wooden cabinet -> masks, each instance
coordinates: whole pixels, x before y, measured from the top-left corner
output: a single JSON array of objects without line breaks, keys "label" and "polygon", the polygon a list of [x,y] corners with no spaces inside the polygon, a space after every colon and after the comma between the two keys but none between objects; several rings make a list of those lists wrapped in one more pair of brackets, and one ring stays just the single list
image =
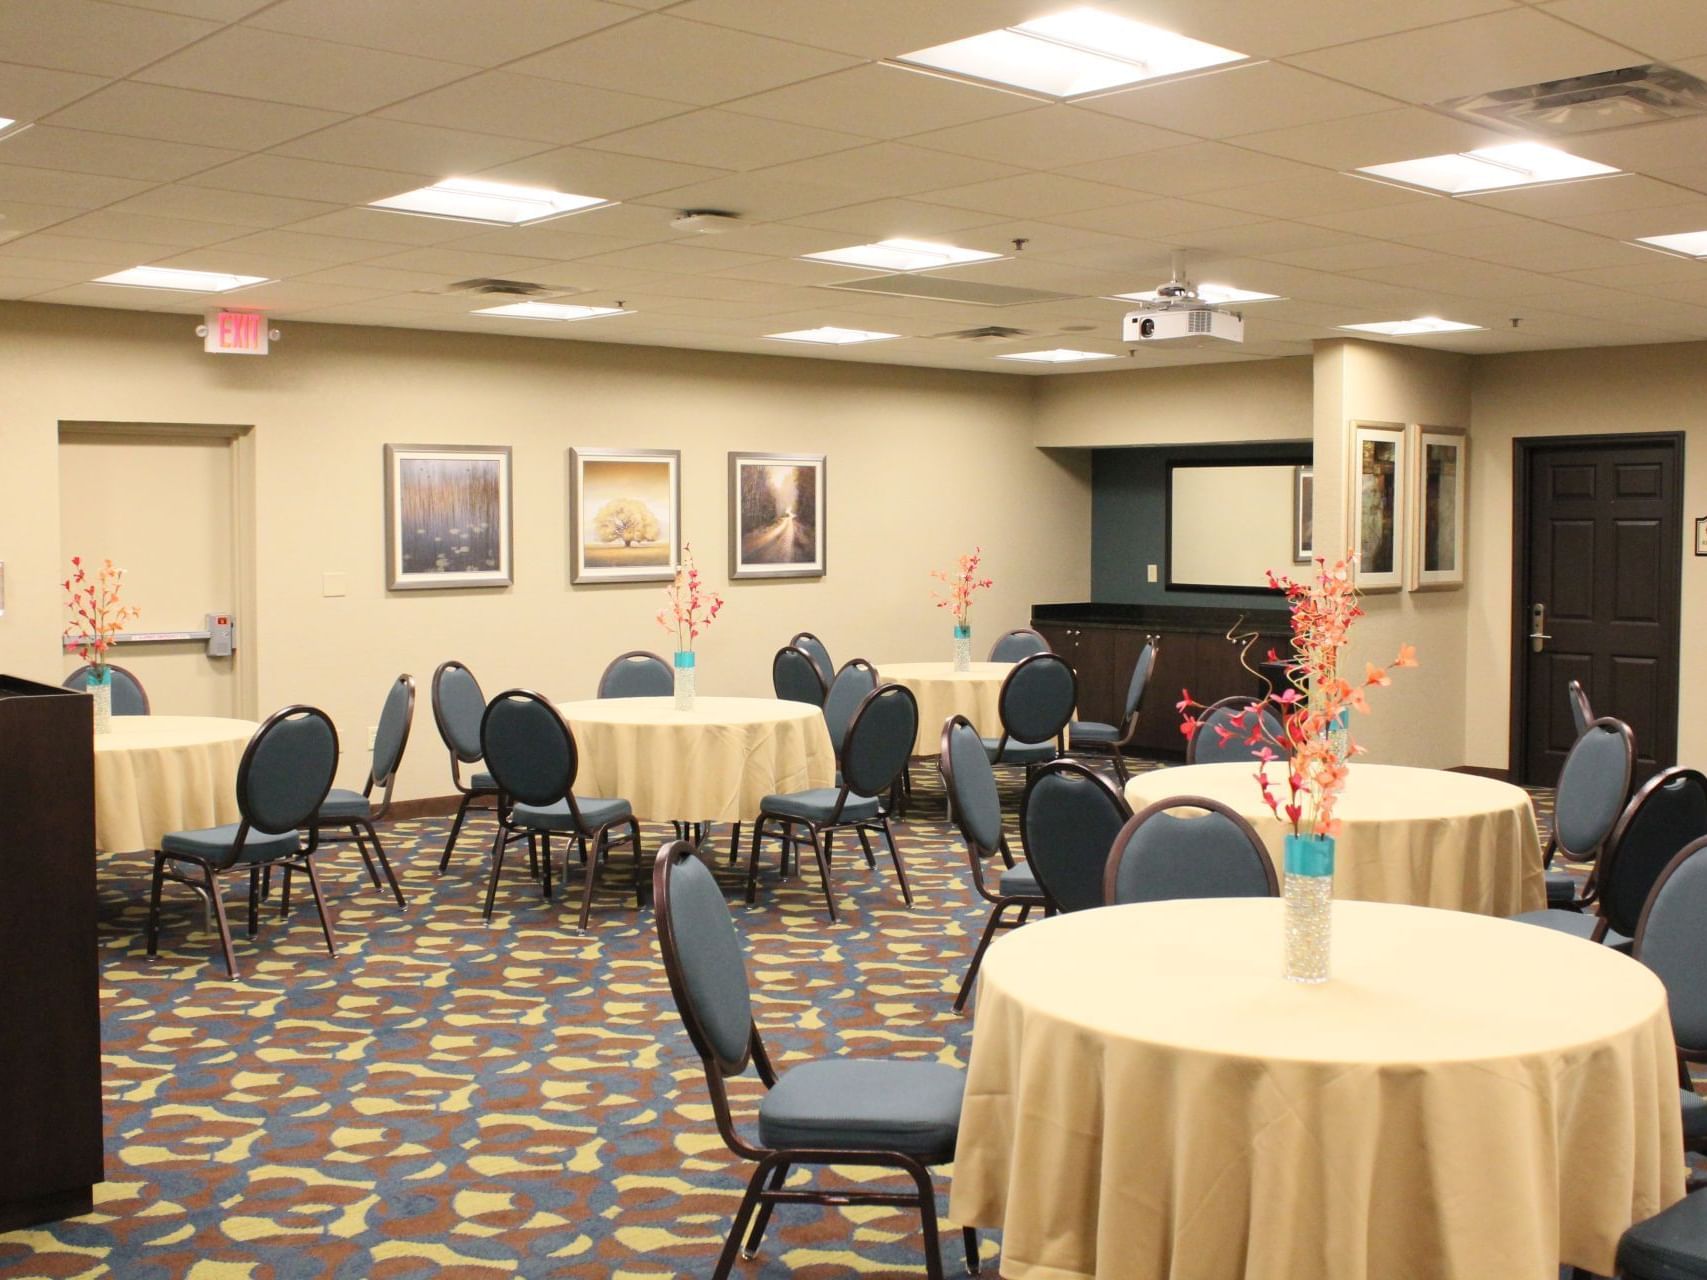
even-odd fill
[{"label": "wooden cabinet", "polygon": [[6,1101],[0,1144],[0,1231],[89,1211],[93,1184],[103,1179],[102,1115],[95,887],[92,704],[88,696],[0,675],[0,992],[0,1097]]}]

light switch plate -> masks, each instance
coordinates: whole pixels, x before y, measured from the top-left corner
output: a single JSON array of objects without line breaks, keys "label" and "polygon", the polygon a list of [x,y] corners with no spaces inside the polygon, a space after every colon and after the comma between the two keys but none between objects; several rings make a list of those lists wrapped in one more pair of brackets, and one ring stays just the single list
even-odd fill
[{"label": "light switch plate", "polygon": [[343,572],[325,572],[323,576],[323,586],[322,591],[323,597],[330,598],[347,596],[347,574]]},{"label": "light switch plate", "polygon": [[1147,582],[1155,584],[1158,580],[1158,565],[1152,563],[1147,565]]}]

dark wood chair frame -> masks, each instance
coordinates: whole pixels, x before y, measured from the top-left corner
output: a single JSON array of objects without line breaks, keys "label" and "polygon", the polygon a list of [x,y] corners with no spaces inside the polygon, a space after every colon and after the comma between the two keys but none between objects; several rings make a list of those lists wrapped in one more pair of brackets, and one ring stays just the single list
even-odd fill
[{"label": "dark wood chair frame", "polygon": [[[104,664],[110,671],[124,676],[131,681],[142,701],[144,714],[151,714],[151,702],[145,688],[133,672],[114,663],[109,662]],[[85,675],[93,668],[93,664],[85,663],[69,673],[61,683],[61,687],[81,691],[86,687]]]},{"label": "dark wood chair frame", "polygon": [[1584,851],[1567,850],[1559,842],[1556,815],[1543,854],[1543,870],[1550,870],[1556,853],[1563,852],[1571,860],[1580,864],[1593,864],[1581,891],[1565,909],[1581,911],[1595,904],[1598,899],[1601,853],[1612,845],[1630,810],[1630,788],[1634,769],[1635,747],[1633,731],[1623,722],[1613,717],[1599,717],[1589,721],[1583,736],[1597,728],[1608,728],[1619,734],[1626,744],[1623,782],[1621,790],[1625,803],[1620,817],[1601,844]]},{"label": "dark wood chair frame", "polygon": [[501,796],[497,789],[477,788],[461,779],[461,764],[474,763],[479,757],[463,758],[459,753],[445,720],[440,698],[440,685],[445,674],[452,669],[469,670],[461,661],[450,660],[441,664],[435,671],[431,686],[433,710],[436,728],[449,753],[453,785],[461,797],[437,872],[440,876],[446,871],[469,810],[482,800],[490,800],[493,810],[500,808]]},{"label": "dark wood chair frame", "polygon": [[[1058,755],[1063,751],[1066,726],[1070,722],[1078,697],[1078,685],[1076,673],[1064,659],[1050,651],[1031,655],[1015,664],[1004,679],[998,698],[998,712],[1001,729],[994,756],[991,760],[992,766],[1007,763],[1003,757],[1010,739],[1006,710],[1011,690],[1016,680],[1022,678],[1024,672],[1036,663],[1058,663],[1065,668],[1070,679],[1073,695],[1067,704],[1061,723],[1052,735],[1056,742]],[[1034,768],[1043,762],[1031,762],[1022,765],[1028,783]]]},{"label": "dark wood chair frame", "polygon": [[[1707,854],[1707,836],[1693,841],[1678,852],[1662,871],[1649,894],[1638,922],[1631,953],[1633,958],[1640,962],[1650,916],[1653,906],[1666,882],[1692,857]],[[1707,1044],[1690,1045],[1676,1044],[1679,1088],[1692,1091],[1694,1087],[1688,1069],[1688,1063],[1707,1062]],[[1698,1153],[1707,1153],[1707,1139],[1698,1139],[1693,1142],[1685,1141],[1686,1150]],[[1689,1189],[1694,1192],[1700,1183],[1692,1177]]]},{"label": "dark wood chair frame", "polygon": [[[964,827],[956,822],[968,855],[974,889],[981,898],[993,905],[952,1008],[962,1013],[986,951],[999,931],[1024,925],[1034,907],[1047,915],[1053,913],[1045,896],[1005,896],[989,888],[984,877],[983,862],[990,857],[999,854],[1008,870],[1016,865],[1004,830],[995,848],[981,848]],[[957,714],[945,721],[941,738],[940,767],[948,796],[951,815],[960,809],[954,802],[957,786],[949,747],[956,726],[965,726],[977,737],[978,731],[965,716]],[[1006,915],[1010,908],[1018,911],[1015,918],[1007,920]]]},{"label": "dark wood chair frame", "polygon": [[1240,814],[1222,802],[1208,797],[1188,795],[1169,797],[1156,801],[1132,816],[1116,835],[1104,870],[1103,895],[1105,904],[1114,905],[1121,863],[1128,843],[1136,831],[1152,817],[1174,809],[1195,809],[1219,815],[1231,821],[1248,840],[1259,857],[1265,875],[1269,897],[1280,896],[1280,880],[1271,854],[1251,823]]},{"label": "dark wood chair frame", "polygon": [[1567,697],[1573,713],[1573,721],[1586,727],[1596,720],[1587,694],[1580,681],[1573,679],[1567,683]]},{"label": "dark wood chair frame", "polygon": [[[778,1082],[756,1021],[751,1024],[745,1051],[739,1060],[722,1060],[694,1010],[674,937],[668,873],[673,862],[700,855],[696,847],[677,840],[661,848],[654,864],[653,891],[660,950],[673,997],[704,1070],[718,1131],[728,1149],[743,1160],[757,1162],[713,1272],[713,1280],[727,1280],[739,1249],[745,1260],[755,1258],[774,1208],[780,1204],[852,1205],[918,1209],[921,1222],[928,1280],[943,1280],[934,1187],[928,1165],[918,1157],[899,1151],[879,1149],[766,1148],[745,1141],[736,1129],[724,1080],[744,1073],[750,1063],[767,1090]],[[864,1166],[894,1169],[912,1179],[916,1190],[910,1193],[784,1187],[787,1174],[794,1167]],[[979,1274],[977,1234],[973,1227],[961,1228],[969,1274]]]},{"label": "dark wood chair frame", "polygon": [[[835,833],[852,830],[858,838],[868,867],[875,867],[876,861],[869,837],[873,832],[884,835],[906,906],[912,907],[913,901],[902,858],[893,835],[890,811],[880,798],[877,817],[857,820],[843,818],[843,810],[853,793],[845,770],[831,815],[820,823],[781,813],[762,812],[753,825],[746,881],[746,900],[750,905],[756,901],[758,863],[768,823],[780,824],[780,830],[769,833],[781,843],[780,873],[786,877],[791,863],[798,874],[801,839],[798,829],[803,828],[815,854],[830,922],[839,921],[829,871]],[[880,684],[863,698],[849,723],[847,738],[852,739],[867,709],[881,697],[903,697],[913,704],[916,734],[917,708],[915,696],[904,685]],[[892,794],[897,782],[892,778],[880,790]]]},{"label": "dark wood chair frame", "polygon": [[[1218,700],[1204,709],[1199,726],[1187,740],[1186,753],[1186,765],[1196,764],[1198,744],[1207,727],[1211,716],[1221,711],[1236,712],[1247,707],[1259,707],[1259,716],[1266,711],[1279,717],[1271,708],[1263,706],[1263,699],[1247,694],[1236,694]],[[1250,758],[1254,761],[1256,757],[1253,752]],[[1276,748],[1276,756],[1281,754]]]},{"label": "dark wood chair frame", "polygon": [[[1003,633],[992,643],[987,660],[992,662],[996,661],[995,656],[996,650],[1004,640],[1012,636],[1026,635],[1035,637],[1042,645],[1041,653],[1052,653],[1052,648],[1045,636],[1033,627],[1028,626],[1011,629]],[[1033,654],[1026,656],[1037,656]]]},{"label": "dark wood chair frame", "polygon": [[[1074,745],[1069,725],[1065,754],[1072,756],[1109,756],[1119,781],[1123,786],[1129,779],[1129,772],[1125,764],[1124,751],[1135,742],[1140,725],[1140,710],[1136,706],[1123,718],[1120,735],[1115,740],[1107,742],[1095,741]],[[1151,673],[1153,677],[1156,662],[1160,657],[1160,636],[1147,635],[1144,642],[1151,652]]]},{"label": "dark wood chair frame", "polygon": [[[353,840],[362,857],[372,884],[377,889],[382,887],[374,860],[376,856],[399,907],[406,907],[405,898],[373,824],[386,819],[389,813],[396,776],[407,747],[415,709],[416,691],[413,677],[406,673],[397,677],[407,688],[403,729],[391,773],[383,779],[376,778],[371,767],[362,791],[363,796],[370,798],[376,785],[383,788],[381,801],[368,817],[316,821],[315,834],[323,845]],[[285,890],[288,896],[289,871],[287,867],[284,878]]]},{"label": "dark wood chair frame", "polygon": [[1110,799],[1129,821],[1133,813],[1120,789],[1109,783],[1104,775],[1080,761],[1063,758],[1038,767],[1029,781],[1020,804],[1019,819],[1022,846],[1025,850],[1026,859],[1041,890],[1047,915],[1062,914],[1062,907],[1051,892],[1040,870],[1041,864],[1032,855],[1027,837],[1027,821],[1033,790],[1046,775],[1064,774],[1081,778],[1092,783]]},{"label": "dark wood chair frame", "polygon": [[[277,865],[287,870],[279,916],[286,918],[290,905],[288,871],[299,868],[307,874],[329,954],[338,956],[331,922],[312,860],[319,844],[317,831],[310,821],[303,823],[308,833],[298,853],[261,862],[242,862],[241,856],[252,828],[247,816],[241,820],[227,859],[218,863],[192,855],[155,849],[146,935],[146,953],[151,956],[157,955],[161,893],[164,881],[169,880],[192,889],[212,911],[216,921],[223,956],[230,979],[239,977],[233,950],[228,919],[219,890],[220,876],[246,874],[249,878],[247,934],[253,938],[258,929],[263,871]],[[338,744],[335,726],[322,710],[296,703],[274,713],[254,732],[240,760],[236,780],[240,811],[247,812],[246,799],[250,769],[259,744],[276,723],[305,713],[324,719],[333,737],[334,766],[310,815],[322,805],[334,779]],[[183,862],[200,870],[197,879],[169,867],[168,862]]]}]

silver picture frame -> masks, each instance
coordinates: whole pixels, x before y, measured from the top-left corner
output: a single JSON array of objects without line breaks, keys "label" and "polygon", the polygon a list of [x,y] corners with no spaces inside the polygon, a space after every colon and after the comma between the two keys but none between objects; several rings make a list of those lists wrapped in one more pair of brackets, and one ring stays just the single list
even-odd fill
[{"label": "silver picture frame", "polygon": [[569,449],[571,582],[578,584],[672,581],[682,556],[680,450],[595,448]]},{"label": "silver picture frame", "polygon": [[504,445],[385,444],[386,589],[392,591],[506,587],[513,584],[513,523],[511,447]]},{"label": "silver picture frame", "polygon": [[729,574],[732,579],[790,579],[823,577],[827,571],[827,455],[813,455],[730,451],[729,457]]}]

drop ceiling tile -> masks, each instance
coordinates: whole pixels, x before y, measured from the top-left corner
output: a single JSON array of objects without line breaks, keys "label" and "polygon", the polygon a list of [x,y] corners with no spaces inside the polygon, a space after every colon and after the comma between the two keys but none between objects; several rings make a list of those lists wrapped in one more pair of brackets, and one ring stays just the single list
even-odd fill
[{"label": "drop ceiling tile", "polygon": [[657,301],[639,307],[633,300],[626,300],[630,306],[635,306],[645,314],[674,317],[698,317],[748,319],[777,314],[775,306],[753,302],[677,298]]},{"label": "drop ceiling tile", "polygon": [[[170,314],[195,315],[222,296],[213,294],[162,295],[159,291],[143,290],[83,283],[31,296],[32,301],[60,305],[92,306],[107,309],[159,312]],[[187,341],[196,342],[192,329],[186,329]]]},{"label": "drop ceiling tile", "polygon": [[1517,8],[1302,54],[1290,59],[1295,65],[1410,102],[1420,104],[1628,66],[1642,60],[1635,51],[1530,8]]},{"label": "drop ceiling tile", "polygon": [[1427,263],[1368,269],[1354,273],[1358,278],[1473,298],[1496,300],[1503,296],[1546,289],[1551,281],[1541,273],[1518,270],[1461,258],[1444,258],[1440,260]]},{"label": "drop ceiling tile", "polygon": [[292,279],[297,283],[313,285],[336,285],[383,292],[388,294],[440,288],[445,283],[443,277],[435,273],[414,272],[352,264],[327,267],[295,275]]},{"label": "drop ceiling tile", "polygon": [[1341,171],[1377,164],[1465,150],[1512,141],[1509,136],[1456,119],[1417,108],[1401,108],[1390,111],[1369,113],[1340,120],[1240,135],[1237,146]]},{"label": "drop ceiling tile", "polygon": [[1309,216],[1300,220],[1317,226],[1380,239],[1400,240],[1456,230],[1514,223],[1516,216],[1499,210],[1465,201],[1442,198]]},{"label": "drop ceiling tile", "polygon": [[1297,218],[1362,208],[1407,204],[1446,198],[1428,196],[1400,188],[1333,173],[1326,173],[1306,178],[1295,178],[1205,193],[1197,197],[1201,202],[1266,217]]},{"label": "drop ceiling tile", "polygon": [[[255,154],[195,175],[189,184],[259,194],[297,197],[310,193],[326,201],[363,204],[413,189],[434,181],[435,174],[381,171],[270,154]],[[372,211],[376,217],[403,219],[410,215]]]},{"label": "drop ceiling tile", "polygon": [[272,148],[279,154],[360,166],[409,169],[445,177],[462,176],[545,150],[547,145],[537,140],[521,140],[423,125],[398,120],[364,117],[341,123]]},{"label": "drop ceiling tile", "polygon": [[690,275],[754,265],[767,260],[764,256],[723,250],[685,242],[663,243],[620,250],[590,258],[588,263],[594,266],[631,267],[674,274]]},{"label": "drop ceiling tile", "polygon": [[1049,218],[1082,210],[1108,207],[1127,199],[1128,192],[1118,187],[1050,174],[1031,173],[919,194],[930,202],[988,212],[1010,218]]},{"label": "drop ceiling tile", "polygon": [[1563,279],[1591,285],[1646,294],[1655,293],[1663,288],[1696,284],[1707,281],[1707,263],[1649,251],[1645,261],[1639,264],[1559,272]]},{"label": "drop ceiling tile", "polygon": [[1027,110],[1037,105],[1037,99],[880,64],[870,64],[727,104],[730,112],[853,132],[876,138],[896,138]]},{"label": "drop ceiling tile", "polygon": [[23,280],[63,285],[69,285],[86,281],[89,274],[82,264],[56,260],[28,257],[10,248],[0,247],[0,280]]},{"label": "drop ceiling tile", "polygon": [[801,225],[844,232],[873,239],[941,237],[966,228],[987,225],[1004,219],[989,214],[909,200],[886,199],[859,203],[790,218]]},{"label": "drop ceiling tile", "polygon": [[1211,250],[1229,254],[1264,256],[1271,253],[1328,246],[1340,242],[1338,233],[1296,222],[1267,221],[1219,228],[1200,227],[1188,228],[1167,235],[1157,234],[1151,237],[1193,251]]},{"label": "drop ceiling tile", "polygon": [[1203,192],[1295,177],[1310,177],[1320,172],[1316,167],[1261,152],[1213,142],[1204,142],[1150,153],[1063,167],[1058,172],[1070,176],[1129,188],[1161,196],[1192,196]]},{"label": "drop ceiling tile", "polygon": [[1707,163],[1677,168],[1669,168],[1656,171],[1655,176],[1668,183],[1685,188],[1696,193],[1707,192]]},{"label": "drop ceiling tile", "polygon": [[426,217],[409,217],[363,207],[355,207],[316,215],[288,225],[290,230],[307,234],[354,238],[402,247],[440,244],[454,241],[469,234],[471,224]]},{"label": "drop ceiling tile", "polygon": [[867,141],[862,137],[782,121],[736,115],[720,110],[701,110],[599,137],[592,145],[600,149],[667,160],[708,163],[716,167],[737,170],[753,169],[852,148]]},{"label": "drop ceiling tile", "polygon": [[1707,202],[1697,193],[1692,201],[1654,209],[1612,211],[1559,219],[1559,223],[1584,231],[1623,240],[1707,229]]},{"label": "drop ceiling tile", "polygon": [[159,181],[173,181],[239,157],[239,151],[39,125],[0,141],[6,161],[15,165]]},{"label": "drop ceiling tile", "polygon": [[1640,263],[1646,252],[1605,237],[1564,227],[1532,222],[1524,226],[1477,229],[1414,239],[1411,244],[1528,271],[1553,272]]},{"label": "drop ceiling tile", "polygon": [[[562,144],[574,143],[683,112],[684,105],[655,98],[578,86],[492,70],[418,96],[378,113],[385,117],[431,125]],[[699,162],[692,154],[675,157],[688,162]]]},{"label": "drop ceiling tile", "polygon": [[280,280],[272,283],[255,286],[237,293],[217,296],[232,299],[232,304],[262,309],[273,315],[287,316],[294,310],[311,307],[363,301],[386,296],[373,290],[323,284],[306,284],[291,280]]},{"label": "drop ceiling tile", "polygon": [[843,267],[797,259],[774,259],[722,273],[716,277],[809,289],[844,280],[856,279],[870,274],[869,270]]},{"label": "drop ceiling tile", "polygon": [[855,58],[742,31],[683,21],[668,15],[648,15],[513,63],[509,71],[609,89],[627,89],[635,85],[653,84],[668,96],[708,106],[854,66]]},{"label": "drop ceiling tile", "polygon": [[804,183],[796,179],[773,177],[770,172],[732,175],[653,193],[638,198],[635,203],[671,211],[716,210],[734,213],[752,221],[790,220],[843,206],[851,198],[847,188]]},{"label": "drop ceiling tile", "polygon": [[611,235],[591,234],[577,229],[577,219],[566,219],[536,227],[495,230],[457,240],[442,247],[459,252],[479,253],[496,252],[556,261],[568,261],[635,247],[660,238],[656,236],[639,240]]},{"label": "drop ceiling tile", "polygon": [[488,6],[459,0],[283,0],[250,19],[248,26],[372,49],[487,67],[510,61],[632,18],[632,11],[595,0],[504,0],[501,15]]},{"label": "drop ceiling tile", "polygon": [[890,57],[988,31],[1049,12],[1054,6],[1034,0],[981,0],[974,6],[959,0],[815,0],[805,5],[796,0],[690,0],[671,9],[672,16],[758,33],[868,58]]},{"label": "drop ceiling tile", "polygon": [[107,82],[105,77],[52,70],[0,61],[0,115],[16,120],[33,121],[85,95],[100,89]]},{"label": "drop ceiling tile", "polygon": [[235,227],[265,227],[281,225],[335,210],[338,206],[327,202],[220,190],[212,188],[172,184],[150,188],[114,204],[113,210],[200,221],[231,224]]},{"label": "drop ceiling tile", "polygon": [[[675,212],[637,204],[624,203],[586,210],[528,226],[503,228],[486,231],[470,227],[470,238],[492,240],[508,238],[518,245],[547,242],[555,234],[597,237],[642,243],[679,238],[680,233],[671,230],[668,225]],[[517,248],[511,251],[531,253],[532,249]]]},{"label": "drop ceiling tile", "polygon": [[142,180],[50,169],[0,164],[0,189],[9,197],[42,204],[61,205],[85,210],[106,205],[149,189],[149,183]]},{"label": "drop ceiling tile", "polygon": [[62,225],[79,217],[82,210],[63,206],[30,203],[7,199],[0,201],[0,244],[25,234],[57,225]]},{"label": "drop ceiling tile", "polygon": [[50,12],[38,4],[25,2],[0,5],[0,46],[8,60],[32,66],[104,76],[124,76],[218,29],[217,23],[86,0],[53,0]]},{"label": "drop ceiling tile", "polygon": [[1266,220],[1263,216],[1195,201],[1163,198],[1128,202],[1110,207],[1058,215],[1051,220],[1067,225],[1140,238],[1169,237],[1192,231],[1247,225]]},{"label": "drop ceiling tile", "polygon": [[1257,57],[1276,57],[1516,7],[1516,0],[1433,0],[1421,5],[1412,0],[1312,0],[1310,4],[1276,3],[1271,0],[1220,0],[1209,6],[1198,0],[1113,0],[1103,6],[1114,12]]},{"label": "drop ceiling tile", "polygon": [[335,112],[122,80],[48,117],[49,124],[124,135],[244,150],[260,150],[347,118]]},{"label": "drop ceiling tile", "polygon": [[1123,91],[1084,101],[1086,109],[1155,126],[1162,126],[1200,137],[1216,139],[1264,130],[1298,126],[1394,108],[1395,102],[1388,98],[1274,62],[1260,62]]},{"label": "drop ceiling tile", "polygon": [[1698,200],[1698,194],[1686,188],[1635,174],[1623,174],[1611,177],[1461,198],[1480,204],[1533,218],[1564,221],[1572,217],[1600,214],[1613,211],[1657,208]]},{"label": "drop ceiling tile", "polygon": [[79,215],[55,227],[56,234],[87,237],[117,241],[138,241],[151,244],[193,247],[216,243],[230,238],[240,230],[224,224],[156,216],[112,209],[107,209]]},{"label": "drop ceiling tile", "polygon": [[[154,260],[153,265],[190,270],[241,274],[277,280],[317,269],[325,264],[296,257],[274,253],[253,252],[221,245],[179,250]],[[265,286],[250,286],[231,293],[232,297],[242,296],[249,300],[253,291]]]},{"label": "drop ceiling tile", "polygon": [[1555,0],[1538,6],[1543,13],[1568,21],[1645,54],[1648,58],[1669,63],[1707,54],[1707,9],[1696,0],[1642,0],[1637,4],[1626,0]]},{"label": "drop ceiling tile", "polygon": [[89,277],[129,267],[149,263],[176,250],[173,246],[57,235],[50,230],[20,237],[7,243],[4,252],[8,255],[16,251],[18,256],[87,264]]},{"label": "drop ceiling tile", "polygon": [[1194,140],[1174,130],[1123,122],[1082,107],[1056,104],[912,136],[910,142],[920,147],[1040,170],[1053,170],[1177,146]]},{"label": "drop ceiling tile", "polygon": [[145,82],[353,113],[365,112],[467,76],[474,69],[464,65],[348,46],[240,26],[230,27],[150,66],[132,77]]},{"label": "drop ceiling tile", "polygon": [[370,241],[302,233],[295,230],[268,229],[233,238],[221,245],[220,249],[263,255],[273,255],[291,259],[301,264],[301,270],[312,270],[328,264],[340,265],[383,256],[396,251],[390,247]]},{"label": "drop ceiling tile", "polygon": [[699,181],[725,176],[729,171],[709,166],[671,162],[581,147],[565,147],[544,151],[520,160],[482,170],[478,176],[492,180],[544,186],[560,191],[595,193],[610,199],[626,200]]},{"label": "drop ceiling tile", "polygon": [[920,191],[975,183],[1023,174],[1022,168],[972,156],[953,155],[905,143],[885,142],[792,162],[762,170],[762,177],[771,181],[800,182],[857,192],[860,199],[911,194]]},{"label": "drop ceiling tile", "polygon": [[545,258],[488,252],[475,253],[444,248],[429,247],[407,250],[393,254],[376,256],[369,260],[369,265],[429,273],[436,272],[452,280],[490,276],[525,279],[551,272],[556,264]]},{"label": "drop ceiling tile", "polygon": [[1272,262],[1326,272],[1342,272],[1412,263],[1429,259],[1433,254],[1411,245],[1393,243],[1371,238],[1356,237],[1339,244],[1321,248],[1286,252],[1270,255]]},{"label": "drop ceiling tile", "polygon": [[1564,148],[1573,154],[1628,170],[1651,173],[1682,166],[1695,159],[1707,145],[1707,118],[1695,117],[1615,130],[1570,139]]},{"label": "drop ceiling tile", "polygon": [[[775,258],[788,258],[844,246],[848,241],[843,233],[822,229],[778,223],[754,223],[708,237],[712,247]],[[679,238],[682,233],[670,232],[672,238]]]},{"label": "drop ceiling tile", "polygon": [[121,0],[127,6],[141,9],[201,18],[221,23],[233,22],[273,2],[273,0]]}]

